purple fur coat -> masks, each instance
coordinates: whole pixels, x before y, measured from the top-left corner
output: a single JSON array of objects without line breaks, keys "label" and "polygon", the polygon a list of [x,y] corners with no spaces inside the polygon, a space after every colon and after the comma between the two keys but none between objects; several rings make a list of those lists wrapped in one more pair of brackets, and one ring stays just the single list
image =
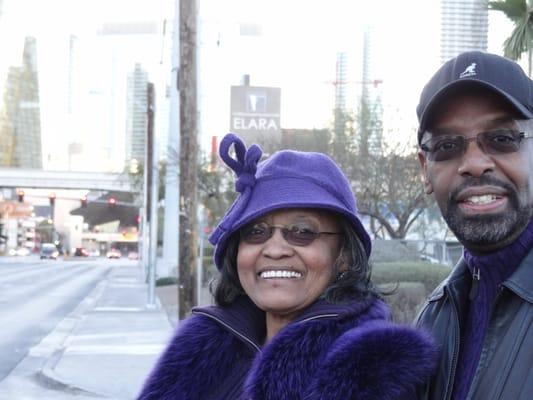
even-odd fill
[{"label": "purple fur coat", "polygon": [[423,332],[388,322],[388,309],[380,300],[333,305],[320,300],[310,307],[295,321],[285,327],[265,346],[260,345],[265,333],[264,314],[247,299],[243,298],[228,308],[210,307],[194,310],[193,315],[182,323],[142,389],[139,400],[208,400],[212,399],[237,400],[298,400],[360,399],[369,400],[416,400],[416,390],[432,372],[435,365],[436,351],[432,342]]}]

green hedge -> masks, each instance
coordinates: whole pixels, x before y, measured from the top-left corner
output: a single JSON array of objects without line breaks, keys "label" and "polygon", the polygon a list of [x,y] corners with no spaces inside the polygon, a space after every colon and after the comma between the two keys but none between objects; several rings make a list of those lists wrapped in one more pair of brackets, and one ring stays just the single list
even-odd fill
[{"label": "green hedge", "polygon": [[418,282],[423,284],[426,290],[426,294],[431,293],[436,286],[451,273],[451,268],[447,266],[439,264],[433,264],[421,261],[411,261],[407,262],[397,262],[375,263],[372,268],[372,281],[376,284],[386,284],[404,282]]},{"label": "green hedge", "polygon": [[394,291],[392,294],[384,295],[385,301],[390,305],[394,320],[403,323],[411,323],[424,303],[427,297],[441,281],[445,279],[452,270],[447,266],[416,261],[409,261],[407,262],[395,262],[377,263],[373,265],[372,281],[381,289],[386,292]]},{"label": "green hedge", "polygon": [[155,284],[159,287],[160,286],[165,286],[174,285],[178,283],[178,279],[175,277],[163,277],[157,279]]}]

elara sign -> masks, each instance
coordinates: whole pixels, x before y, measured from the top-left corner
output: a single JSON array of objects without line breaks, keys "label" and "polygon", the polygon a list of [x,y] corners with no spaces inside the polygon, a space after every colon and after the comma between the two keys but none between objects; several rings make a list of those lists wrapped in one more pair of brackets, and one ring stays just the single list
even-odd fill
[{"label": "elara sign", "polygon": [[269,117],[270,118],[260,117],[232,116],[232,126],[233,130],[254,130],[267,131],[271,130],[277,132],[280,130],[279,123],[279,118],[275,118]]}]

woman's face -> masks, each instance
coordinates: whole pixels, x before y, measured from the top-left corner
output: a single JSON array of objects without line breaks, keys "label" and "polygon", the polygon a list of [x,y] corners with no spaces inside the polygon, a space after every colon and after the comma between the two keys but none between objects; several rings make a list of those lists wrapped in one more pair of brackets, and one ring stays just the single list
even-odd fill
[{"label": "woman's face", "polygon": [[[280,227],[298,228],[302,232],[340,232],[340,226],[334,215],[326,211],[307,209],[286,209],[272,212],[264,215],[242,229],[237,258],[237,269],[240,282],[246,293],[260,309],[283,319],[292,320],[321,295],[332,281],[333,265],[340,252],[341,237],[337,234],[321,234],[308,245],[303,246],[286,239]],[[271,226],[275,226],[269,238],[269,234]],[[266,240],[260,244],[261,237]],[[249,235],[247,240],[245,232]]]}]

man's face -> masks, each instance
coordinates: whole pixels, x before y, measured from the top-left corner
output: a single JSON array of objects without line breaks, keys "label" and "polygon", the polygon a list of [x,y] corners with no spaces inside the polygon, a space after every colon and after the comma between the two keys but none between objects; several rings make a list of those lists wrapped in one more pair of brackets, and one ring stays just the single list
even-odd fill
[{"label": "man's face", "polygon": [[[433,193],[444,218],[450,228],[465,247],[473,251],[481,253],[492,252],[514,241],[527,225],[533,213],[533,144],[531,139],[523,139],[519,151],[505,154],[488,154],[480,148],[475,139],[467,142],[466,152],[458,157],[443,161],[429,160],[427,152],[419,150],[419,159],[424,172],[426,193]],[[517,116],[511,107],[498,96],[484,89],[477,89],[463,93],[459,92],[442,100],[433,110],[433,117],[422,139],[422,143],[433,137],[448,134],[462,135],[466,138],[475,138],[478,133],[503,128],[518,128],[512,118]]]}]

